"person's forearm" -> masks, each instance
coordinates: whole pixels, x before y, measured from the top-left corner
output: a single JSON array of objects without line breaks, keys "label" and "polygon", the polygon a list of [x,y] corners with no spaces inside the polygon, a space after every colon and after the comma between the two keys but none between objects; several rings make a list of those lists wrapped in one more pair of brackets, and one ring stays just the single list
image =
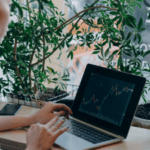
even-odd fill
[{"label": "person's forearm", "polygon": [[36,123],[35,119],[32,117],[28,115],[24,115],[20,116],[0,116],[0,131],[8,130],[13,129],[20,127],[29,126],[32,124]]}]

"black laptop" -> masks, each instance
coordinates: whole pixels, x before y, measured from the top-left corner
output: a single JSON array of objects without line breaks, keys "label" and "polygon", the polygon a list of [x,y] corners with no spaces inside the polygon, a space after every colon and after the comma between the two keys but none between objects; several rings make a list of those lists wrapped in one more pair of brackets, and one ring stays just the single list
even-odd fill
[{"label": "black laptop", "polygon": [[146,80],[145,78],[130,74],[90,64],[88,64],[86,68],[82,79],[76,96],[72,107],[73,115],[71,115],[69,120],[66,120],[63,126],[69,125],[68,131],[63,134],[54,142],[65,149],[74,150],[90,149],[107,145],[122,141],[127,137],[131,124],[132,120],[134,116],[142,93]]}]

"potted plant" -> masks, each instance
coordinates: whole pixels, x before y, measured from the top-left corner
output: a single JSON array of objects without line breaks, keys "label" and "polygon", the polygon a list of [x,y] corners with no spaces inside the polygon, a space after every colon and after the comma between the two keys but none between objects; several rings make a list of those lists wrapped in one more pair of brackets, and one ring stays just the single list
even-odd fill
[{"label": "potted plant", "polygon": [[[144,74],[150,72],[150,66],[148,63],[146,70],[142,65],[142,60],[150,54],[150,50],[145,52],[140,46],[143,43],[141,34],[145,29],[143,22],[143,18],[138,18],[138,19],[134,17],[135,7],[138,6],[140,10],[141,6],[140,3],[144,1],[141,0],[135,1],[114,0],[116,1],[102,1],[97,4],[109,7],[116,9],[109,11],[105,9],[101,10],[97,9],[93,11],[85,17],[85,15],[82,20],[77,26],[78,31],[76,31],[76,35],[73,39],[77,44],[73,46],[78,48],[78,46],[82,47],[86,46],[90,48],[94,45],[95,48],[93,54],[97,55],[101,62],[103,62],[104,66],[113,69],[133,74],[140,76],[144,76]],[[138,122],[145,125],[150,125],[150,104],[143,104],[138,107],[136,115],[133,121]],[[146,103],[146,98],[145,96],[150,89],[150,83],[148,79],[147,80],[142,96],[144,103]],[[88,29],[79,27],[83,24],[88,25]],[[73,54],[74,48],[69,54],[73,59]],[[70,8],[76,13],[75,7]],[[145,120],[140,119],[141,115]],[[114,60],[115,56],[118,59]],[[146,0],[143,2],[147,4]],[[94,29],[95,33],[91,30]],[[86,5],[85,9],[88,7]],[[96,13],[91,13],[94,12]],[[90,31],[92,32],[87,32]]]},{"label": "potted plant", "polygon": [[[87,46],[90,48],[93,44],[95,48],[92,55],[96,55],[100,60],[105,62],[105,66],[109,68],[127,72],[138,75],[143,76],[143,71],[149,71],[149,69],[142,69],[140,57],[142,58],[149,54],[149,51],[145,53],[141,50],[139,46],[134,45],[133,41],[137,41],[139,45],[142,41],[142,37],[138,34],[144,30],[142,18],[137,22],[133,15],[135,5],[139,5],[137,0],[131,3],[130,1],[119,0],[111,1],[102,1],[96,0],[91,4],[85,6],[83,11],[77,13],[70,0],[66,0],[66,5],[72,9],[75,13],[75,16],[67,20],[64,18],[64,14],[58,11],[57,7],[53,4],[52,0],[26,0],[26,4],[21,4],[16,0],[12,0],[12,4],[11,13],[18,17],[18,22],[11,21],[7,35],[0,46],[0,57],[4,59],[0,61],[0,66],[7,79],[5,83],[11,85],[13,94],[20,91],[25,95],[35,95],[38,90],[46,90],[44,84],[45,80],[49,83],[56,83],[55,91],[66,86],[62,83],[69,80],[69,74],[66,68],[62,64],[59,66],[63,67],[63,75],[52,67],[46,66],[46,60],[50,59],[59,50],[58,60],[60,60],[62,50],[65,46],[68,48],[67,52],[69,57],[73,60],[73,53],[77,50],[78,46],[82,47]],[[88,25],[88,30],[80,28],[79,21]],[[67,32],[62,31],[70,24],[72,24],[72,28]],[[71,48],[71,41],[76,40],[78,44]],[[142,96],[145,101],[145,94],[147,90],[147,86],[146,85]],[[115,65],[112,63],[115,55],[118,58]],[[125,62],[123,58],[125,55],[129,57],[129,61]],[[127,33],[125,30],[126,25],[132,30]],[[28,17],[24,17],[24,12],[28,13]],[[97,29],[96,34],[90,29]],[[116,46],[115,50],[111,51],[112,46]],[[74,31],[77,36],[72,36]],[[4,96],[7,91],[4,92]],[[147,84],[149,86],[148,81]]]},{"label": "potted plant", "polygon": [[[51,1],[45,0],[46,1],[28,0],[26,1],[26,5],[20,3],[16,0],[12,0],[11,15],[16,16],[18,20],[17,22],[11,21],[7,35],[3,42],[0,46],[0,52],[1,50],[0,56],[3,60],[0,60],[0,65],[3,71],[3,73],[7,78],[6,80],[0,79],[2,80],[1,85],[1,92],[4,96],[12,90],[14,102],[18,102],[18,99],[20,99],[20,93],[22,93],[25,97],[30,96],[33,101],[35,96],[34,96],[39,89],[42,92],[47,89],[44,84],[44,82],[52,83],[56,84],[54,92],[61,93],[59,89],[65,89],[65,82],[70,80],[68,79],[69,75],[67,70],[62,64],[58,65],[63,68],[63,75],[60,71],[56,71],[45,63],[47,58],[51,63],[50,57],[53,57],[53,53],[56,51],[60,51],[58,61],[60,61],[61,51],[62,45],[58,47],[57,43],[63,38],[63,30],[64,26],[55,29],[57,24],[58,25],[65,22],[64,16],[61,12],[59,13],[57,9]],[[29,17],[25,17],[23,13],[29,13]],[[11,86],[11,90],[8,90],[7,87],[9,85]],[[49,50],[49,47],[52,47],[52,50]],[[9,93],[9,100],[11,95]],[[24,97],[22,100],[26,100]],[[57,21],[59,17],[59,22]]]}]

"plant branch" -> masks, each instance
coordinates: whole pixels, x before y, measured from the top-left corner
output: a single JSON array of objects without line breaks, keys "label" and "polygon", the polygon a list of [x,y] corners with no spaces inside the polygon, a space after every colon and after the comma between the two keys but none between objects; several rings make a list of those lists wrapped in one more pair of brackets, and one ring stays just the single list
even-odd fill
[{"label": "plant branch", "polygon": [[[100,6],[102,5],[99,6],[91,7],[84,10],[80,12],[65,22],[59,26],[57,27],[53,30],[45,33],[44,35],[47,34],[54,32],[56,30],[57,30],[71,21],[76,18],[79,17],[80,14],[85,13],[90,10],[92,10],[98,8],[105,8],[111,10],[117,11],[117,9],[116,8],[112,8],[104,6]],[[37,40],[41,38],[40,37],[43,35],[41,33],[37,38]],[[94,2],[93,5],[98,2],[98,0]],[[37,44],[36,44],[34,48],[35,50],[35,48]]]},{"label": "plant branch", "polygon": [[[42,72],[44,72],[45,64],[45,60],[43,60]],[[45,49],[45,38],[43,33],[43,45]],[[45,52],[43,50],[43,58],[45,58]]]},{"label": "plant branch", "polygon": [[[27,5],[28,9],[30,9],[29,4],[29,0],[26,0]],[[29,18],[31,21],[31,15],[29,10]]]},{"label": "plant branch", "polygon": [[67,38],[70,33],[72,32],[76,25],[81,19],[81,17],[80,17],[70,31],[68,35],[67,33],[67,35],[62,41],[51,53],[52,54],[50,54],[44,58],[37,62],[31,65],[32,67],[40,63],[52,55],[62,44]]},{"label": "plant branch", "polygon": [[[53,30],[46,33],[47,34],[54,32],[56,30],[57,30],[65,25],[69,22],[78,17],[79,17],[79,15],[90,10],[92,10],[98,8],[105,8],[111,10],[117,11],[119,10],[115,8],[111,8],[106,6],[100,6],[102,5],[99,6],[91,7],[84,10],[78,13],[74,16],[62,24],[57,27]],[[39,35],[38,39],[42,36],[42,35],[43,34]]]},{"label": "plant branch", "polygon": [[[32,87],[31,74],[31,66],[29,66],[29,71],[28,78],[29,76],[30,87]],[[32,63],[35,52],[35,48],[37,47],[34,47],[34,48],[31,55],[30,60],[30,65]]]},{"label": "plant branch", "polygon": [[[17,39],[15,37],[15,42],[14,46],[13,57],[14,61],[17,62],[17,56],[16,58],[17,48]],[[21,78],[21,76],[19,72],[19,70],[16,64],[15,68],[17,72],[17,76],[18,76],[21,84],[23,84],[23,82]]]},{"label": "plant branch", "polygon": [[84,10],[78,13],[74,16],[59,26],[57,27],[52,31],[49,32],[52,32],[59,29],[60,28],[75,18],[79,17],[79,15],[90,10],[98,8],[106,8],[110,10],[119,11],[115,8],[112,8],[104,6],[100,6],[102,5],[99,6],[91,7]]},{"label": "plant branch", "polygon": [[[103,7],[101,8],[106,8],[112,10],[116,10],[117,12],[117,9],[104,6],[94,6],[96,7],[91,7],[80,12],[78,14],[71,18],[73,19],[74,17],[78,17],[80,14],[84,12],[83,16],[82,14],[80,18],[79,16],[79,18],[73,27],[70,31],[69,33],[62,41],[52,52],[52,53],[48,55],[39,61],[31,65],[32,67],[38,64],[46,59],[52,55],[62,44],[67,38],[68,36],[73,30],[75,26],[76,24],[77,26],[77,24],[87,12],[89,10],[98,8]],[[54,32],[57,28],[58,29],[64,25],[64,24],[63,24],[59,26],[53,30]],[[66,20],[65,24],[66,22],[67,22]]]}]

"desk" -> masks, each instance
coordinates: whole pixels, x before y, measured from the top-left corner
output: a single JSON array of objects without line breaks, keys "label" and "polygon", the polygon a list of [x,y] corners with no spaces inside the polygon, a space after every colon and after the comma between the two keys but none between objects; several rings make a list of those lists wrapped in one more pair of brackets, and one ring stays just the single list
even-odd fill
[{"label": "desk", "polygon": [[[111,149],[118,150],[149,150],[150,148],[150,130],[146,129],[139,128],[135,127],[131,127],[128,135],[127,139],[120,143],[117,143],[112,145],[99,148],[93,150],[113,150]],[[26,132],[28,131],[25,131],[20,128],[21,129],[11,130],[13,131],[0,132],[0,143],[2,143],[2,148],[10,148],[7,150],[24,150],[26,147]],[[18,115],[20,115],[31,114],[36,112],[40,109],[24,106],[22,106],[22,107],[17,114]],[[0,109],[7,103],[0,102]],[[56,147],[52,150],[61,150],[60,148]]]}]

